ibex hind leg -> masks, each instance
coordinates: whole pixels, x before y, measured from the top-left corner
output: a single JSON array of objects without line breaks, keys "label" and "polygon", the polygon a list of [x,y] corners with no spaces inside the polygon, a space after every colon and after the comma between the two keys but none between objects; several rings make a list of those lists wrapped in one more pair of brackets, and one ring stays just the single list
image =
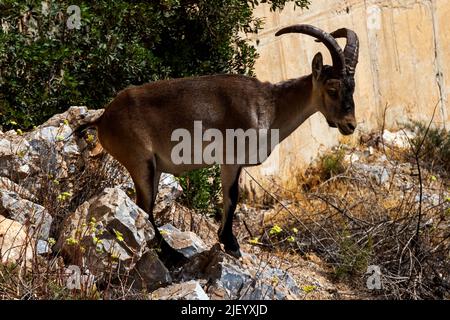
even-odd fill
[{"label": "ibex hind leg", "polygon": [[224,244],[225,251],[229,254],[237,258],[241,257],[240,247],[236,238],[233,233],[232,226],[233,228],[233,218],[237,203],[239,194],[239,176],[241,171],[241,167],[236,165],[223,165],[221,168],[221,174],[223,197],[223,202],[224,208],[222,216],[222,223],[218,233],[220,242]]},{"label": "ibex hind leg", "polygon": [[176,267],[186,262],[187,260],[183,255],[174,249],[168,244],[159,231],[154,218],[153,211],[156,198],[158,191],[158,187],[161,174],[156,168],[155,159],[151,157],[151,159],[141,166],[140,165],[141,170],[138,170],[136,175],[132,177],[135,184],[136,192],[136,202],[138,206],[148,213],[150,221],[155,231],[155,240],[158,251],[158,256],[167,267]]}]

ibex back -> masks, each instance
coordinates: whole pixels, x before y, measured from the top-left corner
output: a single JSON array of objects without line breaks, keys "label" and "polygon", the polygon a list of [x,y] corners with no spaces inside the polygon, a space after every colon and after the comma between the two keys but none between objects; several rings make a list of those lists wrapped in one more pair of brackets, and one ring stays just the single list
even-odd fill
[{"label": "ibex back", "polygon": [[[117,96],[107,107],[102,116],[91,125],[96,125],[101,144],[108,152],[127,168],[135,184],[137,204],[148,213],[159,239],[163,240],[155,224],[152,212],[154,206],[160,176],[162,172],[179,175],[188,171],[210,165],[205,162],[197,163],[174,163],[171,152],[177,143],[171,139],[174,131],[181,128],[185,129],[192,133],[194,129],[194,121],[201,121],[203,130],[215,129],[224,134],[227,129],[235,129],[278,130],[279,142],[286,138],[309,117],[316,112],[321,112],[331,127],[337,127],[342,134],[347,135],[354,132],[356,125],[353,96],[354,88],[354,74],[358,56],[358,38],[352,30],[341,29],[329,34],[315,27],[307,25],[295,25],[280,30],[276,35],[287,33],[303,33],[314,37],[325,45],[331,53],[333,66],[323,65],[321,52],[316,54],[312,63],[312,74],[275,84],[261,82],[254,78],[240,75],[220,75],[159,81],[123,90]],[[238,199],[238,181],[241,168],[255,163],[227,163],[221,164],[221,174],[224,212],[218,236],[226,252],[236,257],[241,255],[239,245],[232,231],[233,216]],[[348,40],[343,52],[334,38],[344,37]],[[268,155],[274,146],[269,146]]]}]

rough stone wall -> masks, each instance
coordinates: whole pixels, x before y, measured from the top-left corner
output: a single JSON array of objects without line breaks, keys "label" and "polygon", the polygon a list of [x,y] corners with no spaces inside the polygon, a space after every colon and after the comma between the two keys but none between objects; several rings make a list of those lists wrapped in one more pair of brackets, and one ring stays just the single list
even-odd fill
[{"label": "rough stone wall", "polygon": [[[396,130],[410,119],[426,121],[430,120],[436,107],[434,123],[450,129],[449,97],[450,93],[450,0],[313,0],[309,10],[293,9],[292,5],[287,7],[281,14],[270,12],[268,5],[257,7],[255,15],[265,20],[265,29],[252,39],[257,43],[257,48],[260,55],[256,65],[256,73],[259,80],[275,82],[311,73],[311,61],[316,52],[321,51],[329,65],[331,59],[325,47],[315,42],[311,37],[295,34],[277,38],[273,35],[279,28],[293,24],[303,23],[315,25],[329,32],[341,27],[347,27],[356,31],[360,38],[360,61],[356,74],[357,85],[355,94],[356,112],[359,133],[379,129],[385,120],[386,128]],[[273,190],[274,183],[287,189],[295,189],[302,169],[316,158],[318,154],[336,144],[343,139],[336,130],[328,127],[322,115],[316,114],[307,121],[279,146],[279,159],[272,157],[262,166],[247,169],[250,174],[266,187]],[[251,194],[261,195],[261,188],[244,172],[242,182]],[[354,136],[346,139],[358,138]]]}]

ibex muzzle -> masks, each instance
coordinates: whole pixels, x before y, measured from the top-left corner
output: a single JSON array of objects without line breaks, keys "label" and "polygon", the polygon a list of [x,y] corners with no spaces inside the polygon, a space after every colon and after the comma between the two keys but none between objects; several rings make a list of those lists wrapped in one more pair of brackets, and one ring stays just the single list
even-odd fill
[{"label": "ibex muzzle", "polygon": [[[353,96],[355,68],[358,60],[358,38],[352,30],[341,29],[329,34],[315,27],[307,25],[295,25],[281,30],[276,34],[295,33],[303,33],[314,37],[325,45],[331,53],[333,66],[323,65],[322,55],[318,52],[312,61],[312,74],[275,84],[261,82],[254,78],[240,75],[219,75],[159,81],[125,89],[107,106],[103,115],[96,121],[85,126],[93,125],[97,126],[100,142],[108,152],[127,168],[135,184],[138,205],[147,212],[156,230],[157,236],[162,242],[163,250],[170,249],[157,230],[152,213],[157,192],[159,179],[162,172],[179,175],[188,171],[211,165],[206,163],[174,163],[170,155],[177,142],[171,141],[171,136],[174,131],[181,128],[193,131],[195,121],[201,121],[204,130],[213,129],[224,134],[229,129],[235,129],[264,131],[277,130],[280,143],[314,113],[322,112],[331,127],[338,127],[341,134],[350,134],[354,132],[356,125]],[[221,164],[221,173],[224,211],[218,239],[224,244],[225,251],[236,257],[241,256],[239,245],[232,231],[233,217],[238,199],[238,179],[242,168],[255,163],[231,163]],[[343,52],[334,38],[344,37],[348,40]],[[274,146],[270,146],[269,155]]]}]

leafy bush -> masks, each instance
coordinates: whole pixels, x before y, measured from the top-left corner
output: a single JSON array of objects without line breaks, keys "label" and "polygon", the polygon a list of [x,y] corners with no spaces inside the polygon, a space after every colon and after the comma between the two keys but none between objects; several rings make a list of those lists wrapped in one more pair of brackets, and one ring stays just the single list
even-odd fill
[{"label": "leafy bush", "polygon": [[[53,114],[65,110],[71,105],[86,105],[93,109],[103,107],[117,92],[125,87],[165,78],[218,73],[232,73],[251,74],[257,50],[242,37],[242,32],[249,33],[257,32],[261,27],[261,21],[252,17],[253,6],[268,2],[273,10],[282,9],[286,3],[292,1],[305,8],[308,0],[213,0],[99,1],[66,0],[56,1],[29,0],[25,1],[5,0],[0,3],[0,120],[6,129],[13,127],[29,128],[40,123]],[[68,23],[73,17],[73,12],[67,12],[70,5],[80,6],[81,27],[70,29]]]},{"label": "leafy bush", "polygon": [[307,168],[304,172],[300,174],[301,185],[301,189],[305,192],[310,192],[320,185],[324,182],[332,178],[340,175],[344,173],[348,168],[348,167],[344,160],[345,154],[345,150],[340,145],[325,153],[318,159],[316,164]]},{"label": "leafy bush", "polygon": [[184,204],[191,208],[198,209],[204,213],[215,214],[220,210],[219,199],[221,190],[220,183],[220,166],[217,165],[212,167],[203,169],[195,170],[187,174],[180,177],[179,180],[181,186],[184,192],[183,195],[183,200]]},{"label": "leafy bush", "polygon": [[340,174],[344,172],[346,168],[343,160],[345,155],[344,150],[338,148],[338,150],[328,153],[321,157],[320,168],[322,179],[325,180],[329,179],[334,176]]},{"label": "leafy bush", "polygon": [[430,127],[426,124],[418,122],[414,122],[407,127],[415,133],[415,134],[411,141],[411,152],[414,153],[418,150],[419,152],[419,156],[424,160],[422,165],[431,170],[436,170],[442,172],[443,174],[450,175],[450,132],[443,128]]},{"label": "leafy bush", "polygon": [[372,255],[373,255],[372,241],[369,235],[368,241],[361,245],[354,240],[351,233],[348,230],[344,229],[341,234],[339,244],[337,256],[338,258],[334,268],[334,273],[336,277],[343,278],[363,274],[365,273],[369,264]]}]

